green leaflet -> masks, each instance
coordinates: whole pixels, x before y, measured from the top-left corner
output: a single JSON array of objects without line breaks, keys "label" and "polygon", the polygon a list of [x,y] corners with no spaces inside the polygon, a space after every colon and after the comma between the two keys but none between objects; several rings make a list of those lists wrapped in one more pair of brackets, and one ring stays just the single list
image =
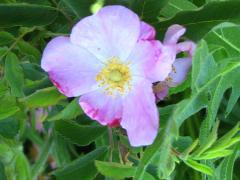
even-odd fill
[{"label": "green leaflet", "polygon": [[213,170],[209,167],[203,164],[202,164],[190,159],[186,160],[188,161],[184,161],[186,164],[196,170],[209,175],[212,176],[213,174]]},{"label": "green leaflet", "polygon": [[106,127],[102,126],[94,125],[81,125],[71,120],[58,120],[60,121],[55,121],[55,128],[58,133],[68,140],[69,140],[74,143],[80,145],[87,145],[99,137],[105,132],[106,132]]},{"label": "green leaflet", "polygon": [[15,38],[12,34],[5,31],[0,31],[0,46],[8,45],[12,43],[13,41],[14,43]]},{"label": "green leaflet", "polygon": [[214,126],[211,132],[207,138],[209,140],[206,143],[202,144],[200,144],[200,148],[199,148],[191,155],[194,156],[199,157],[199,156],[212,146],[212,145],[217,139],[217,132],[219,124],[219,121],[217,121]]},{"label": "green leaflet", "polygon": [[13,115],[21,109],[16,105],[16,99],[13,97],[7,94],[5,95],[0,97],[0,120],[4,119],[12,115]]},{"label": "green leaflet", "polygon": [[216,175],[215,180],[221,179],[222,180],[232,180],[233,174],[233,169],[235,162],[239,156],[239,152],[238,154],[239,148],[239,143],[234,147],[234,151],[231,156],[226,157],[228,158],[223,159],[221,163],[218,167],[216,171]]},{"label": "green leaflet", "polygon": [[60,93],[55,87],[50,87],[48,88],[38,90],[34,93],[26,97],[21,99],[20,101],[24,103],[26,106],[30,108],[43,107],[49,106],[57,104],[60,100],[67,98],[61,94]]},{"label": "green leaflet", "polygon": [[6,119],[0,121],[0,135],[7,138],[13,138],[17,135],[19,128],[19,123],[17,118],[15,117],[10,117]]},{"label": "green leaflet", "polygon": [[56,9],[47,6],[35,5],[26,4],[22,3],[23,4],[18,4],[14,3],[16,4],[0,4],[0,27],[24,26],[38,26],[47,25],[51,23],[56,19],[57,13]]},{"label": "green leaflet", "polygon": [[175,113],[176,121],[179,126],[184,122],[184,120],[193,114],[204,108],[208,109],[207,123],[207,131],[212,126],[215,119],[220,102],[224,93],[227,89],[232,88],[232,91],[228,106],[234,107],[233,106],[240,94],[240,84],[236,82],[240,74],[240,61],[238,61],[238,57],[232,58],[231,59],[227,58],[224,59],[225,63],[225,67],[216,63],[212,54],[214,52],[209,52],[208,46],[205,41],[201,41],[199,44],[197,49],[193,58],[192,83],[191,87],[192,91],[190,98],[182,101],[178,104]]},{"label": "green leaflet", "polygon": [[95,161],[95,164],[99,172],[100,172],[104,175],[110,177],[112,177],[116,178],[121,179],[129,177],[133,177],[136,170],[137,169],[131,166],[124,165],[116,163],[112,163],[99,161]]},{"label": "green leaflet", "polygon": [[5,172],[4,165],[1,161],[0,164],[0,176],[2,179],[3,180],[7,180],[7,177]]},{"label": "green leaflet", "polygon": [[94,161],[97,160],[103,160],[108,150],[106,147],[100,147],[102,148],[98,148],[91,152],[83,156],[78,158],[70,163],[59,169],[53,172],[52,174],[56,176],[58,180],[73,179],[77,179],[86,180],[91,179],[96,176],[97,172],[97,170],[95,166],[94,165]]},{"label": "green leaflet", "polygon": [[20,41],[19,43],[18,41],[18,47],[21,52],[21,53],[31,56],[33,56],[36,60],[38,62],[41,56],[40,52],[39,51],[39,50],[29,43],[24,41]]},{"label": "green leaflet", "polygon": [[149,23],[153,23],[158,21],[157,20],[163,7],[167,4],[169,0],[160,0],[162,1],[156,0],[132,0],[131,5],[130,3],[130,8],[134,10],[141,18],[143,20]]},{"label": "green leaflet", "polygon": [[[103,174],[104,176],[108,177],[112,177],[117,179],[121,179],[133,177],[136,170],[136,167],[134,167],[117,163],[106,162],[100,161],[95,161],[95,164],[99,172]],[[148,173],[146,171],[143,176],[144,179],[149,180],[154,180],[155,178]]]},{"label": "green leaflet", "polygon": [[6,56],[5,63],[5,78],[10,86],[12,95],[16,97],[20,97],[24,96],[23,92],[24,80],[24,76],[22,68],[20,65],[19,61],[16,55],[12,53],[10,53]]},{"label": "green leaflet", "polygon": [[154,24],[158,32],[158,36],[162,38],[164,35],[164,33],[170,25],[174,24],[178,24],[182,25],[187,28],[186,36],[191,39],[197,41],[204,37],[203,36],[215,26],[221,23],[226,22],[239,22],[240,20],[240,13],[239,9],[240,3],[239,1],[227,1],[223,2],[213,2],[209,3],[202,7],[195,10],[183,11],[176,14],[173,18],[163,21]]},{"label": "green leaflet", "polygon": [[181,11],[192,10],[197,9],[197,6],[196,6],[192,3],[187,0],[169,0],[167,4],[161,11],[161,15],[162,15],[167,18],[170,17],[174,16],[176,14]]},{"label": "green leaflet", "polygon": [[64,120],[69,119],[73,119],[77,117],[79,115],[83,113],[78,102],[78,98],[77,98],[70,103],[59,113],[52,117],[50,117],[46,120],[51,121],[53,121],[62,119]]},{"label": "green leaflet", "polygon": [[[239,130],[239,125],[240,123],[237,123],[234,128],[227,133],[214,143],[210,149],[208,150],[211,151],[219,151],[229,146],[230,144],[231,146],[231,142],[236,138],[233,138]],[[239,141],[240,141],[240,140],[238,137]]]},{"label": "green leaflet", "polygon": [[83,1],[71,0],[61,0],[61,4],[65,5],[64,9],[65,8],[68,7],[73,14],[79,19],[83,17],[87,16],[91,14],[90,11],[90,7],[94,2],[94,0]]},{"label": "green leaflet", "polygon": [[20,180],[31,180],[32,178],[30,170],[30,165],[25,155],[21,152],[20,151],[17,155],[15,160],[16,164],[16,169],[17,179]]},{"label": "green leaflet", "polygon": [[233,152],[232,150],[223,150],[219,151],[216,151],[211,153],[207,152],[198,156],[199,157],[193,157],[194,160],[207,160],[211,159],[220,158],[231,155]]}]

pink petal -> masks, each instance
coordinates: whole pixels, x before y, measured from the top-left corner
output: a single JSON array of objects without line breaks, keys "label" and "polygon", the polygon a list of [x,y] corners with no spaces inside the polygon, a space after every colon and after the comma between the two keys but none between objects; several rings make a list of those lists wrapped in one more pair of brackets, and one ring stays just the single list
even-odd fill
[{"label": "pink petal", "polygon": [[164,44],[176,44],[181,36],[185,33],[186,29],[182,26],[176,24],[171,26],[170,26],[167,31],[165,35],[164,42]]},{"label": "pink petal", "polygon": [[157,77],[158,77],[158,81],[164,81],[172,70],[172,65],[174,62],[176,58],[176,46],[174,45],[164,45],[161,47],[161,51],[159,59],[155,67],[158,71],[158,73],[159,73]]},{"label": "pink petal", "polygon": [[158,102],[162,100],[164,100],[164,99],[168,94],[169,89],[168,85],[164,82],[159,82],[158,84],[153,87],[156,98],[156,102]]},{"label": "pink petal", "polygon": [[120,123],[122,115],[122,101],[121,97],[119,97],[108,95],[105,94],[102,89],[99,89],[99,90],[85,94],[79,98],[79,103],[85,113],[92,119],[97,121],[103,125],[108,125],[112,127],[115,126]]},{"label": "pink petal", "polygon": [[97,14],[87,17],[83,19],[75,25],[72,31],[70,38],[73,43],[85,48],[92,53],[99,59],[103,61],[107,60],[112,57],[116,56],[122,60],[125,60],[129,55],[138,39],[140,31],[140,21],[138,17],[135,13],[128,9],[122,6],[106,6],[101,9]]},{"label": "pink petal", "polygon": [[158,131],[159,121],[158,111],[155,102],[155,97],[152,90],[152,83],[146,80],[142,80],[135,86],[133,91],[131,91],[129,95],[125,98],[123,106],[123,115],[121,125],[127,132],[130,143],[133,146],[139,146],[148,145],[152,144],[156,136]]},{"label": "pink petal", "polygon": [[[159,78],[165,79],[168,74],[170,71],[166,73],[159,71],[156,67],[159,63],[159,59],[161,51],[160,52],[161,45],[159,41],[153,41],[155,40],[149,41],[141,41],[143,40],[139,41],[138,42],[128,58],[131,62],[131,66],[133,69],[133,75],[139,76],[147,78],[152,82],[155,82],[159,80]],[[160,77],[163,75],[164,73],[164,77]]]},{"label": "pink petal", "polygon": [[97,88],[97,84],[95,78],[99,70],[102,66],[99,60],[94,57],[94,56],[83,49],[79,47],[74,45],[70,42],[68,37],[57,37],[49,42],[46,48],[45,48],[41,62],[41,66],[44,70],[48,72],[50,78],[59,91],[65,95],[69,97],[78,96],[87,92],[95,90]]},{"label": "pink petal", "polygon": [[194,52],[196,48],[196,44],[194,42],[190,41],[187,41],[179,43],[177,45],[177,50],[178,54],[180,52],[188,52],[189,56],[192,57]]},{"label": "pink petal", "polygon": [[178,60],[177,58],[173,65],[173,70],[170,74],[170,76],[169,74],[170,79],[171,80],[167,81],[168,86],[173,87],[174,87],[180,84],[186,79],[187,73],[188,73],[192,63],[191,58],[179,58]]},{"label": "pink petal", "polygon": [[155,31],[154,27],[153,27],[150,25],[142,21],[140,27],[140,35],[139,39],[142,40],[154,40],[156,35],[156,31]]}]

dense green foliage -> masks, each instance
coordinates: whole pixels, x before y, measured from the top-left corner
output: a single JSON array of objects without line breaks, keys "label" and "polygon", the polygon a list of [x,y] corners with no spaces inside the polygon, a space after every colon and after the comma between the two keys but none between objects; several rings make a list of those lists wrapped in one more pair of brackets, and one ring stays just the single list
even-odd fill
[{"label": "dense green foliage", "polygon": [[[228,180],[240,178],[240,129],[239,125],[240,113],[240,50],[240,1],[232,0],[104,0],[0,0],[0,180],[24,180],[54,178],[65,180],[87,179],[117,179],[132,178],[136,180],[167,179],[174,179],[181,180],[190,179]],[[180,86],[170,89],[170,94],[166,99],[158,104],[160,115],[160,127],[158,136],[152,145],[142,148],[134,148],[130,146],[124,131],[119,128],[109,129],[88,118],[82,111],[78,104],[78,98],[73,99],[67,98],[58,92],[40,66],[41,55],[45,46],[50,39],[59,35],[68,35],[73,25],[82,18],[95,12],[103,5],[121,4],[128,7],[136,12],[145,21],[153,25],[157,29],[158,40],[162,39],[167,28],[173,24],[181,24],[187,28],[187,32],[184,38],[194,40],[197,44],[197,48],[194,54],[192,69],[186,81]]]}]

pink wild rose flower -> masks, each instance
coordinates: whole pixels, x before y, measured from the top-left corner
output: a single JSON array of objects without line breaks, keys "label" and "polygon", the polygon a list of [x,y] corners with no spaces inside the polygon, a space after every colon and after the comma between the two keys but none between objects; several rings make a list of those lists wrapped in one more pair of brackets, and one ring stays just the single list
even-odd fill
[{"label": "pink wild rose flower", "polygon": [[[86,114],[92,119],[97,121],[103,125],[107,125],[111,127],[119,125],[126,130],[131,146],[137,146],[148,145],[152,144],[157,134],[159,125],[159,116],[155,101],[155,96],[152,89],[152,83],[157,81],[166,79],[170,71],[166,62],[162,63],[158,61],[161,53],[160,49],[161,43],[155,39],[155,32],[154,28],[139,19],[139,17],[132,11],[122,6],[105,6],[98,13],[84,18],[73,27],[70,37],[57,37],[50,41],[44,51],[41,63],[42,68],[48,73],[51,80],[61,93],[69,97],[76,97],[80,96],[79,103]],[[163,69],[158,71],[159,66]]]},{"label": "pink wild rose flower", "polygon": [[[173,25],[168,28],[168,29],[165,35],[165,37],[162,45],[161,46],[161,54],[159,60],[159,62],[166,62],[169,66],[166,65],[165,67],[170,68],[165,72],[170,72],[167,78],[163,80],[162,77],[158,77],[160,82],[156,85],[154,87],[154,91],[156,94],[157,101],[163,100],[168,94],[168,91],[169,87],[174,87],[182,83],[186,78],[188,72],[191,67],[192,61],[192,56],[196,46],[192,41],[186,41],[178,43],[178,41],[183,34],[184,34],[186,30],[183,26],[177,25]],[[182,52],[186,52],[187,53],[187,57],[181,58],[176,58],[177,54]],[[161,71],[164,71],[164,67],[158,69]]]}]

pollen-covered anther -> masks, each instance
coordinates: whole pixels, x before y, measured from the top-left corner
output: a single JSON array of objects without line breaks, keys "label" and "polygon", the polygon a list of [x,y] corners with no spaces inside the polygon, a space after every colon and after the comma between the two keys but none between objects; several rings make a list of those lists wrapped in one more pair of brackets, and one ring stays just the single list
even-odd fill
[{"label": "pollen-covered anther", "polygon": [[109,95],[112,95],[116,92],[123,94],[127,91],[131,90],[131,85],[130,83],[131,79],[131,75],[129,67],[129,63],[122,63],[119,59],[114,57],[115,58],[111,58],[102,70],[97,74],[96,79],[96,80],[99,84],[99,86],[104,87],[105,92]]}]

